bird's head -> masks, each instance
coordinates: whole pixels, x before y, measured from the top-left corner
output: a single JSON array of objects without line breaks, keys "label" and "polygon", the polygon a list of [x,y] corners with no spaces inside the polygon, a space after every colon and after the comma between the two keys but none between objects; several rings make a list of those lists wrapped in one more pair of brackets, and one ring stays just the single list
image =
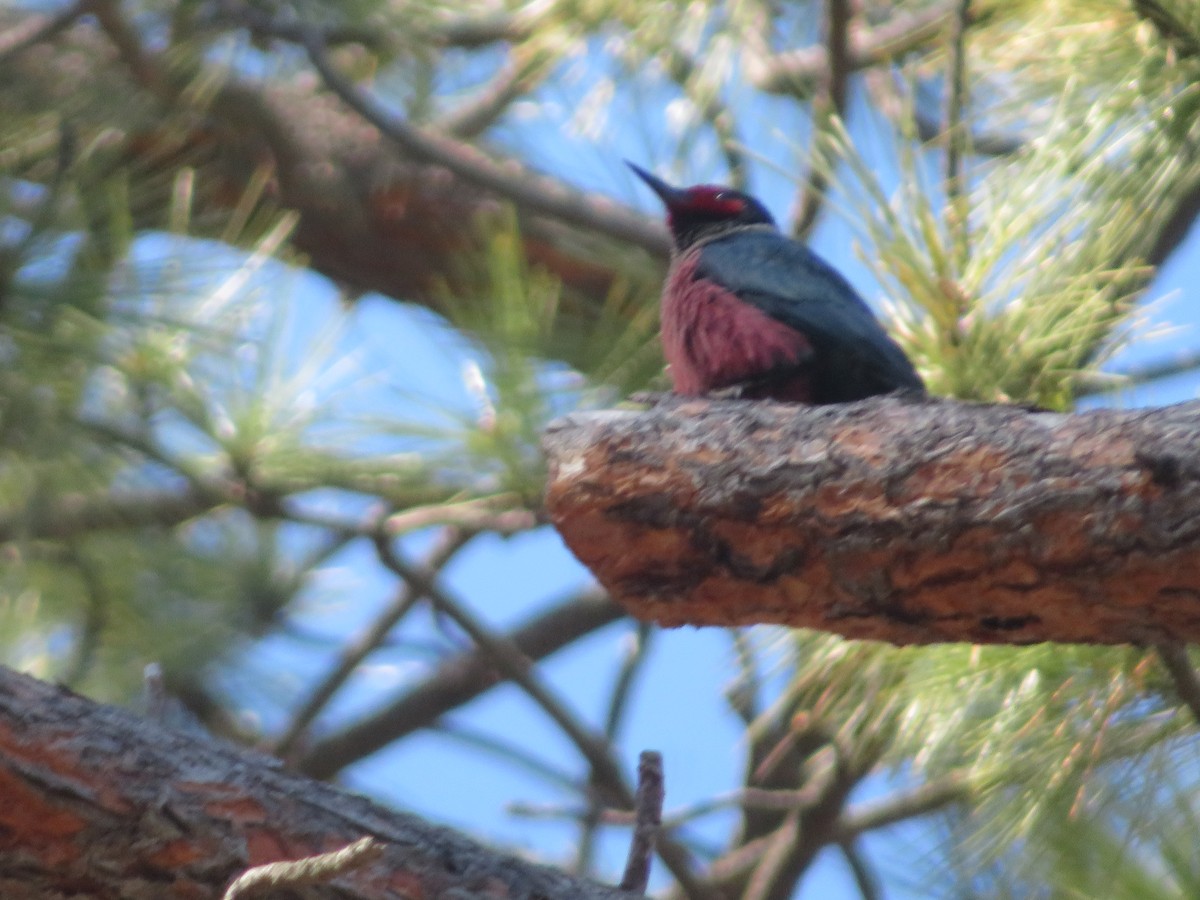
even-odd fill
[{"label": "bird's head", "polygon": [[634,164],[627,162],[631,169],[655,191],[668,210],[667,220],[676,249],[682,251],[699,241],[741,227],[755,225],[775,225],[774,219],[762,204],[752,196],[730,188],[711,185],[700,185],[684,188],[674,187]]}]

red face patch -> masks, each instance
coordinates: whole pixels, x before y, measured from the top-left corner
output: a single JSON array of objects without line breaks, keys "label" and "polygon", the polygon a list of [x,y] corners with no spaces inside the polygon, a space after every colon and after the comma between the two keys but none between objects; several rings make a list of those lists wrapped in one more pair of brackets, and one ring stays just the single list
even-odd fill
[{"label": "red face patch", "polygon": [[689,212],[720,216],[734,217],[745,211],[748,202],[731,190],[717,186],[701,185],[686,190],[686,201],[681,207]]}]

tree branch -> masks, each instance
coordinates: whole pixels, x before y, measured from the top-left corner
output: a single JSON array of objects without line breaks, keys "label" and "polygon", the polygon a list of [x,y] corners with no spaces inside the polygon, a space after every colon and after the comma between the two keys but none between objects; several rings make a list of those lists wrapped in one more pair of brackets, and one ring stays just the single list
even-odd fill
[{"label": "tree branch", "polygon": [[572,742],[588,762],[596,784],[609,803],[624,808],[633,806],[634,797],[612,752],[612,744],[584,724],[535,673],[531,662],[509,636],[495,634],[438,586],[432,574],[410,564],[393,549],[389,538],[381,533],[375,540],[377,556],[383,566],[407,583],[411,590],[427,597],[438,612],[448,616],[492,662],[504,677],[520,687],[554,722]]},{"label": "tree branch", "polygon": [[865,900],[878,900],[882,895],[878,882],[878,878],[870,867],[860,850],[853,842],[844,842],[839,845],[846,863],[850,869],[860,896]]},{"label": "tree branch", "polygon": [[[504,634],[494,634],[421,572],[411,566],[392,550],[388,537],[380,533],[375,540],[377,555],[383,565],[429,599],[436,609],[450,617],[467,635],[503,676],[518,686],[546,713],[572,742],[587,762],[591,773],[590,782],[607,802],[620,808],[632,808],[635,804],[635,793],[629,786],[614,755],[612,744],[586,726],[534,672],[532,663],[513,639]],[[668,835],[659,835],[655,844],[661,859],[690,897],[705,900],[714,896],[695,876],[690,853]]]},{"label": "tree branch", "polygon": [[1048,640],[1100,643],[1200,640],[1200,401],[1152,410],[1103,410],[1071,415],[946,400],[889,397],[826,407],[673,398],[646,412],[611,411],[570,416],[552,425],[544,439],[551,466],[546,509],[570,548],[635,615],[669,625],[780,623],[908,644],[951,640],[1021,644]]},{"label": "tree branch", "polygon": [[273,861],[313,856],[371,835],[385,846],[383,859],[339,876],[337,897],[386,900],[498,893],[508,897],[628,898],[624,892],[591,883],[481,847],[458,834],[285,771],[271,759],[161,727],[121,709],[104,706],[25,676],[0,668],[0,827],[5,865],[0,868],[0,895],[7,897],[113,896],[216,897],[239,872]]},{"label": "tree branch", "polygon": [[639,758],[638,779],[634,809],[635,825],[624,873],[620,886],[624,890],[644,894],[648,884],[653,849],[661,831],[662,808],[665,791],[662,755],[654,751],[642,751]]},{"label": "tree branch", "polygon": [[[287,757],[310,725],[367,656],[384,642],[395,626],[416,604],[423,596],[411,583],[405,582],[397,588],[393,598],[369,625],[344,646],[334,666],[312,689],[275,744],[272,752],[281,757]],[[473,536],[456,529],[449,529],[429,554],[422,568],[429,578],[433,578]]]},{"label": "tree branch", "polygon": [[825,0],[826,39],[828,67],[823,76],[821,87],[812,104],[810,120],[812,133],[809,155],[809,172],[800,191],[790,230],[792,235],[799,239],[806,239],[814,228],[821,210],[828,185],[828,169],[823,161],[830,151],[830,128],[833,117],[845,120],[850,70],[848,38],[852,16],[850,0]]},{"label": "tree branch", "polygon": [[[970,15],[970,0],[960,0],[949,39],[946,103],[945,112],[946,132],[944,185],[948,223],[952,237],[956,273],[964,271],[968,265],[970,253],[970,206],[967,190],[967,177],[963,170],[964,158],[969,148],[965,120],[969,102],[966,66],[966,36]],[[960,308],[958,315],[963,315],[966,311]]]},{"label": "tree branch", "polygon": [[[494,664],[483,650],[473,649],[445,661],[426,679],[409,688],[395,700],[338,732],[312,744],[297,764],[299,769],[315,778],[330,778],[343,768],[381,748],[392,741],[434,723],[439,717],[503,682],[497,675]],[[540,612],[536,617],[507,635],[524,657],[532,661],[539,660],[572,643],[581,637],[621,618],[624,612],[600,591],[592,591]]]},{"label": "tree branch", "polygon": [[[856,30],[849,34],[847,65],[852,72],[876,65],[919,48],[937,37],[954,14],[956,2],[942,2],[911,13],[897,13],[887,22],[870,29]],[[761,59],[750,58],[746,60],[746,76],[756,88],[772,93],[787,93],[802,97],[810,96],[829,67],[828,52],[824,46],[815,45]]]},{"label": "tree branch", "polygon": [[[166,228],[173,170],[184,164],[196,172],[192,234],[230,240],[225,227],[247,191],[257,191],[264,210],[283,208],[300,213],[299,224],[291,239],[313,269],[343,285],[351,296],[372,291],[442,310],[446,279],[466,278],[481,253],[483,224],[493,219],[504,198],[437,165],[417,162],[314,79],[240,80],[225,65],[175,60],[170,65],[131,31],[109,0],[88,0],[105,5],[106,31],[91,16],[12,60],[10,77],[25,90],[0,93],[0,117],[29,114],[28,97],[79,97],[82,104],[110,96],[131,96],[136,102],[105,109],[103,119],[70,116],[82,147],[102,139],[108,159],[136,174],[139,186],[132,224],[137,230]],[[547,270],[562,282],[570,302],[581,304],[585,319],[611,296],[613,285],[630,278],[637,284],[659,276],[652,262],[637,253],[614,256],[614,242],[589,224],[570,225],[519,207],[522,246],[532,266]],[[610,209],[623,221],[641,221],[647,235],[656,231],[664,260],[668,241],[660,223],[624,205],[559,183],[555,193],[569,209],[577,196],[598,216]],[[444,37],[451,42],[501,37],[513,21],[486,35],[471,24],[439,19],[430,27],[457,32]],[[45,19],[0,9],[0,27],[26,34]],[[253,28],[296,38],[299,24],[254,17]],[[235,5],[200,24],[250,27]],[[443,146],[460,146],[490,163],[493,172],[507,172],[511,164],[444,137]],[[47,165],[20,173],[34,181],[47,181]],[[526,174],[535,188],[556,183],[553,178]],[[158,114],[157,126],[135,111],[149,108]],[[322,39],[350,38],[335,31],[318,31]],[[187,91],[195,83],[213,86],[211,91]],[[245,242],[255,236],[253,229],[232,239]]]},{"label": "tree branch", "polygon": [[843,810],[833,826],[834,840],[841,843],[851,843],[865,832],[889,826],[908,819],[928,814],[965,801],[971,797],[972,787],[969,778],[963,773],[953,771],[931,781],[875,799],[866,801]]},{"label": "tree branch", "polygon": [[669,251],[669,238],[664,228],[651,218],[608,199],[569,188],[557,179],[535,174],[512,162],[501,164],[474,147],[420,128],[398,116],[391,115],[344,77],[331,62],[318,32],[309,31],[303,45],[310,59],[327,87],[345,103],[413,159],[441,166],[472,184],[493,191],[528,211],[550,216],[562,222],[589,227],[606,236],[637,245],[664,259]]}]

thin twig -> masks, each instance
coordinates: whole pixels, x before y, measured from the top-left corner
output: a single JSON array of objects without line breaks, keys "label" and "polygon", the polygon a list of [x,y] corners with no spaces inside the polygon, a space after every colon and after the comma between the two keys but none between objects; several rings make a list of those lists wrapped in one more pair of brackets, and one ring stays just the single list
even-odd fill
[{"label": "thin twig", "polygon": [[842,811],[832,829],[833,839],[840,842],[851,840],[865,832],[889,826],[898,822],[931,813],[952,805],[965,802],[970,798],[972,790],[970,779],[963,772],[952,772],[910,789],[898,791],[886,796],[848,807]]},{"label": "thin twig", "polygon": [[371,837],[365,837],[339,850],[292,861],[270,863],[249,869],[236,879],[223,894],[222,900],[245,900],[250,897],[263,896],[283,889],[318,884],[326,884],[341,875],[377,860],[384,854],[384,845]]},{"label": "thin twig", "polygon": [[[668,830],[672,830],[698,818],[730,808],[780,812],[809,809],[822,799],[821,785],[807,784],[802,788],[770,789],[744,787],[697,802],[673,811],[663,817],[662,824]],[[584,820],[590,810],[570,805],[540,805],[521,803],[509,807],[518,814],[526,818]],[[620,810],[602,809],[598,815],[599,824],[612,825],[632,824],[632,814]]]},{"label": "thin twig", "polygon": [[[510,638],[494,634],[420,571],[406,562],[395,552],[388,537],[381,533],[375,536],[376,552],[383,566],[429,598],[430,602],[464,631],[506,677],[523,690],[559,727],[586,759],[591,769],[593,783],[614,805],[627,808],[633,806],[634,796],[611,753],[611,747],[582,724],[533,673],[531,662]],[[713,897],[711,891],[693,875],[690,854],[680,845],[663,836],[657,847],[664,863],[690,896],[701,898]]]},{"label": "thin twig", "polygon": [[740,878],[754,866],[768,850],[775,833],[770,832],[764,835],[734,846],[713,862],[708,873],[708,878],[718,885],[727,885]]},{"label": "thin twig", "polygon": [[80,0],[52,16],[43,16],[31,15],[12,28],[0,35],[0,67],[6,64],[28,49],[51,39],[70,26],[88,10],[89,0]]},{"label": "thin twig", "polygon": [[[505,805],[506,812],[517,817],[534,820],[565,821],[583,821],[594,812],[594,807],[575,804],[537,804],[528,802],[514,801]],[[633,811],[602,808],[597,817],[601,824],[615,826],[632,826],[636,820]]]},{"label": "thin twig", "polygon": [[879,900],[882,896],[878,879],[853,841],[846,841],[838,844],[854,879],[862,900]]},{"label": "thin twig", "polygon": [[413,159],[445,167],[470,183],[497,193],[528,211],[550,216],[564,222],[589,228],[618,240],[635,244],[665,259],[669,252],[670,242],[665,229],[652,218],[625,208],[613,201],[569,188],[557,179],[534,174],[512,161],[498,162],[472,146],[415,126],[403,118],[390,114],[343,76],[331,63],[319,33],[310,29],[305,32],[303,46],[326,86],[345,103]]},{"label": "thin twig", "polygon": [[[537,24],[545,14],[552,11],[553,3],[529,3],[520,11],[488,13],[481,15],[444,16],[428,23],[421,23],[408,30],[405,43],[431,46],[476,49],[498,42],[519,44],[535,33]],[[245,27],[257,36],[269,37],[293,43],[302,43],[301,30],[308,27],[238,0],[219,0],[208,17],[207,22]],[[368,48],[383,51],[396,44],[385,29],[370,25],[340,24],[320,28],[321,34],[329,45],[359,44]]]},{"label": "thin twig", "polygon": [[1099,373],[1084,379],[1079,389],[1078,397],[1085,397],[1118,389],[1126,389],[1192,372],[1200,366],[1200,348],[1185,351],[1164,359],[1112,373]]},{"label": "thin twig", "polygon": [[819,787],[810,783],[800,788],[772,789],[744,787],[706,799],[670,812],[664,819],[664,827],[674,829],[695,819],[729,808],[745,810],[785,812],[810,808],[821,799]]},{"label": "thin twig", "polygon": [[650,643],[655,632],[652,623],[638,622],[635,630],[629,636],[629,641],[621,665],[614,682],[605,719],[604,733],[610,741],[615,740],[627,709],[633,683],[647,660]]},{"label": "thin twig", "polygon": [[451,620],[482,650],[487,653],[501,671],[527,694],[559,727],[576,746],[592,768],[610,801],[619,806],[632,806],[633,795],[610,752],[610,748],[602,739],[585,727],[541,681],[533,675],[530,660],[506,637],[494,634],[433,581],[425,571],[411,565],[394,550],[388,537],[379,534],[375,541],[377,555],[384,567],[409,584],[412,589],[426,596],[436,608]]},{"label": "thin twig", "polygon": [[[969,144],[971,154],[975,156],[1003,157],[1015,155],[1028,146],[1028,139],[1018,134],[1006,134],[994,131],[979,131],[972,129],[968,132],[970,137]],[[916,129],[916,136],[923,143],[932,144],[944,142],[946,135],[938,118],[914,109],[912,116]]]},{"label": "thin twig", "polygon": [[969,100],[967,94],[965,40],[970,17],[970,0],[960,0],[953,22],[953,29],[950,39],[947,80],[949,85],[946,101],[946,139],[944,183],[954,257],[958,271],[965,269],[969,255],[969,210],[967,206],[963,162],[966,153],[968,136],[964,125],[965,109]]},{"label": "thin twig", "polygon": [[787,815],[778,828],[768,838],[760,858],[742,894],[743,900],[765,900],[772,895],[778,881],[801,838],[801,813],[796,811]]},{"label": "thin twig", "polygon": [[[448,712],[460,707],[498,684],[495,664],[478,648],[444,659],[424,680],[406,688],[397,699],[307,748],[299,765],[299,769],[315,779],[330,779],[342,769],[394,741],[431,725]],[[548,606],[533,618],[509,632],[507,637],[528,660],[539,660],[623,617],[624,612],[601,591],[590,589]]]},{"label": "thin twig", "polygon": [[[614,743],[626,709],[635,677],[647,658],[648,643],[653,632],[650,623],[639,622],[635,631],[628,636],[629,642],[612,689],[605,719],[604,733],[609,743]],[[581,820],[581,829],[574,863],[570,869],[576,874],[586,875],[590,870],[594,853],[597,830],[604,811],[594,797],[589,812]]]},{"label": "thin twig", "polygon": [[[258,41],[268,38],[290,43],[301,43],[303,29],[309,27],[273,14],[266,9],[236,0],[217,0],[211,7],[201,23],[216,26],[230,26],[244,28]],[[388,31],[377,26],[354,24],[340,24],[320,27],[320,32],[325,43],[330,46],[353,44],[378,52],[387,52],[395,42],[391,40]]]},{"label": "thin twig", "polygon": [[528,3],[516,12],[499,12],[475,16],[466,15],[440,19],[430,36],[444,46],[453,46],[472,49],[499,42],[517,43],[526,39],[535,32],[541,18],[547,13],[555,11],[557,4],[545,2]]},{"label": "thin twig", "polygon": [[409,508],[388,516],[385,525],[390,534],[398,534],[418,529],[440,525],[475,531],[492,531],[506,536],[534,528],[537,523],[536,515],[530,510],[516,506],[520,501],[516,494],[504,494],[457,502],[434,504]]},{"label": "thin twig", "polygon": [[1157,653],[1170,676],[1181,701],[1187,706],[1196,720],[1200,724],[1200,676],[1191,663],[1185,643],[1160,643],[1156,647]]},{"label": "thin twig", "polygon": [[[575,792],[581,791],[579,778],[553,766],[522,747],[499,737],[455,723],[448,723],[443,719],[429,728],[430,732],[436,733],[496,756],[564,790]],[[581,813],[567,817],[576,819],[582,817]],[[521,810],[520,804],[512,804],[516,809]],[[522,811],[513,814],[522,815]]]},{"label": "thin twig", "polygon": [[535,47],[518,46],[510,53],[510,57],[491,80],[460,104],[437,118],[431,126],[433,130],[460,140],[477,137],[498,120],[514,101],[528,94],[551,72],[558,57],[547,46]]},{"label": "thin twig", "polygon": [[[344,646],[338,660],[292,717],[288,726],[276,742],[272,752],[286,758],[309,726],[368,655],[382,644],[395,626],[415,605],[423,596],[406,580],[392,599],[377,616],[361,633]],[[455,529],[447,529],[422,566],[423,572],[432,580],[469,541],[474,534]]]},{"label": "thin twig", "polygon": [[644,895],[648,884],[653,850],[661,828],[663,802],[665,793],[662,755],[654,751],[642,751],[639,758],[638,779],[635,802],[635,825],[623,877],[619,885],[622,890]]},{"label": "thin twig", "polygon": [[160,59],[146,51],[140,35],[121,10],[119,0],[90,0],[88,7],[117,51],[123,62],[140,85],[158,96],[169,96],[172,92],[170,78]]},{"label": "thin twig", "polygon": [[77,544],[71,543],[66,549],[67,559],[78,575],[83,589],[84,606],[82,627],[78,629],[69,664],[65,667],[62,677],[63,684],[74,685],[86,675],[94,662],[102,633],[109,619],[109,597],[98,567]]},{"label": "thin twig", "polygon": [[811,117],[812,138],[809,155],[809,172],[800,193],[796,211],[792,218],[791,233],[798,238],[803,238],[810,234],[820,213],[829,181],[827,156],[830,148],[829,125],[834,118],[845,119],[849,75],[851,71],[848,50],[848,35],[852,14],[849,0],[826,0],[826,39],[828,66],[820,90],[811,103]]},{"label": "thin twig", "polygon": [[39,509],[23,509],[0,517],[0,544],[15,540],[48,539],[65,540],[79,535],[102,531],[129,530],[146,527],[170,528],[232,502],[221,489],[214,487],[202,489],[130,491],[116,496],[102,493],[93,496],[71,493],[57,498]]}]

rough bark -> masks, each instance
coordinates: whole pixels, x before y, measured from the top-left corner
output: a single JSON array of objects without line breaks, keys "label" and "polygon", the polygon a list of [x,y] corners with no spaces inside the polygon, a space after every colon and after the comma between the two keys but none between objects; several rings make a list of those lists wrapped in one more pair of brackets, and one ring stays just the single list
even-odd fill
[{"label": "rough bark", "polygon": [[949,400],[889,397],[819,408],[728,400],[668,400],[645,412],[621,411],[575,414],[553,424],[544,439],[551,467],[547,511],[572,550],[634,615],[666,625],[783,623],[903,644],[950,641],[1024,644],[1043,641],[1099,643],[1200,640],[1200,402],[1148,410],[1056,414],[1006,406],[969,405]]},{"label": "rough bark", "polygon": [[[271,896],[393,898],[479,896],[514,898],[617,898],[631,895],[486,849],[458,834],[282,770],[276,760],[168,729],[123,710],[102,705],[0,667],[0,895],[8,900],[66,898],[218,898],[228,883],[249,866],[337,849],[370,834],[388,845],[382,859],[337,879],[334,885],[276,893]],[[451,772],[429,772],[430,778],[453,777]]]}]

